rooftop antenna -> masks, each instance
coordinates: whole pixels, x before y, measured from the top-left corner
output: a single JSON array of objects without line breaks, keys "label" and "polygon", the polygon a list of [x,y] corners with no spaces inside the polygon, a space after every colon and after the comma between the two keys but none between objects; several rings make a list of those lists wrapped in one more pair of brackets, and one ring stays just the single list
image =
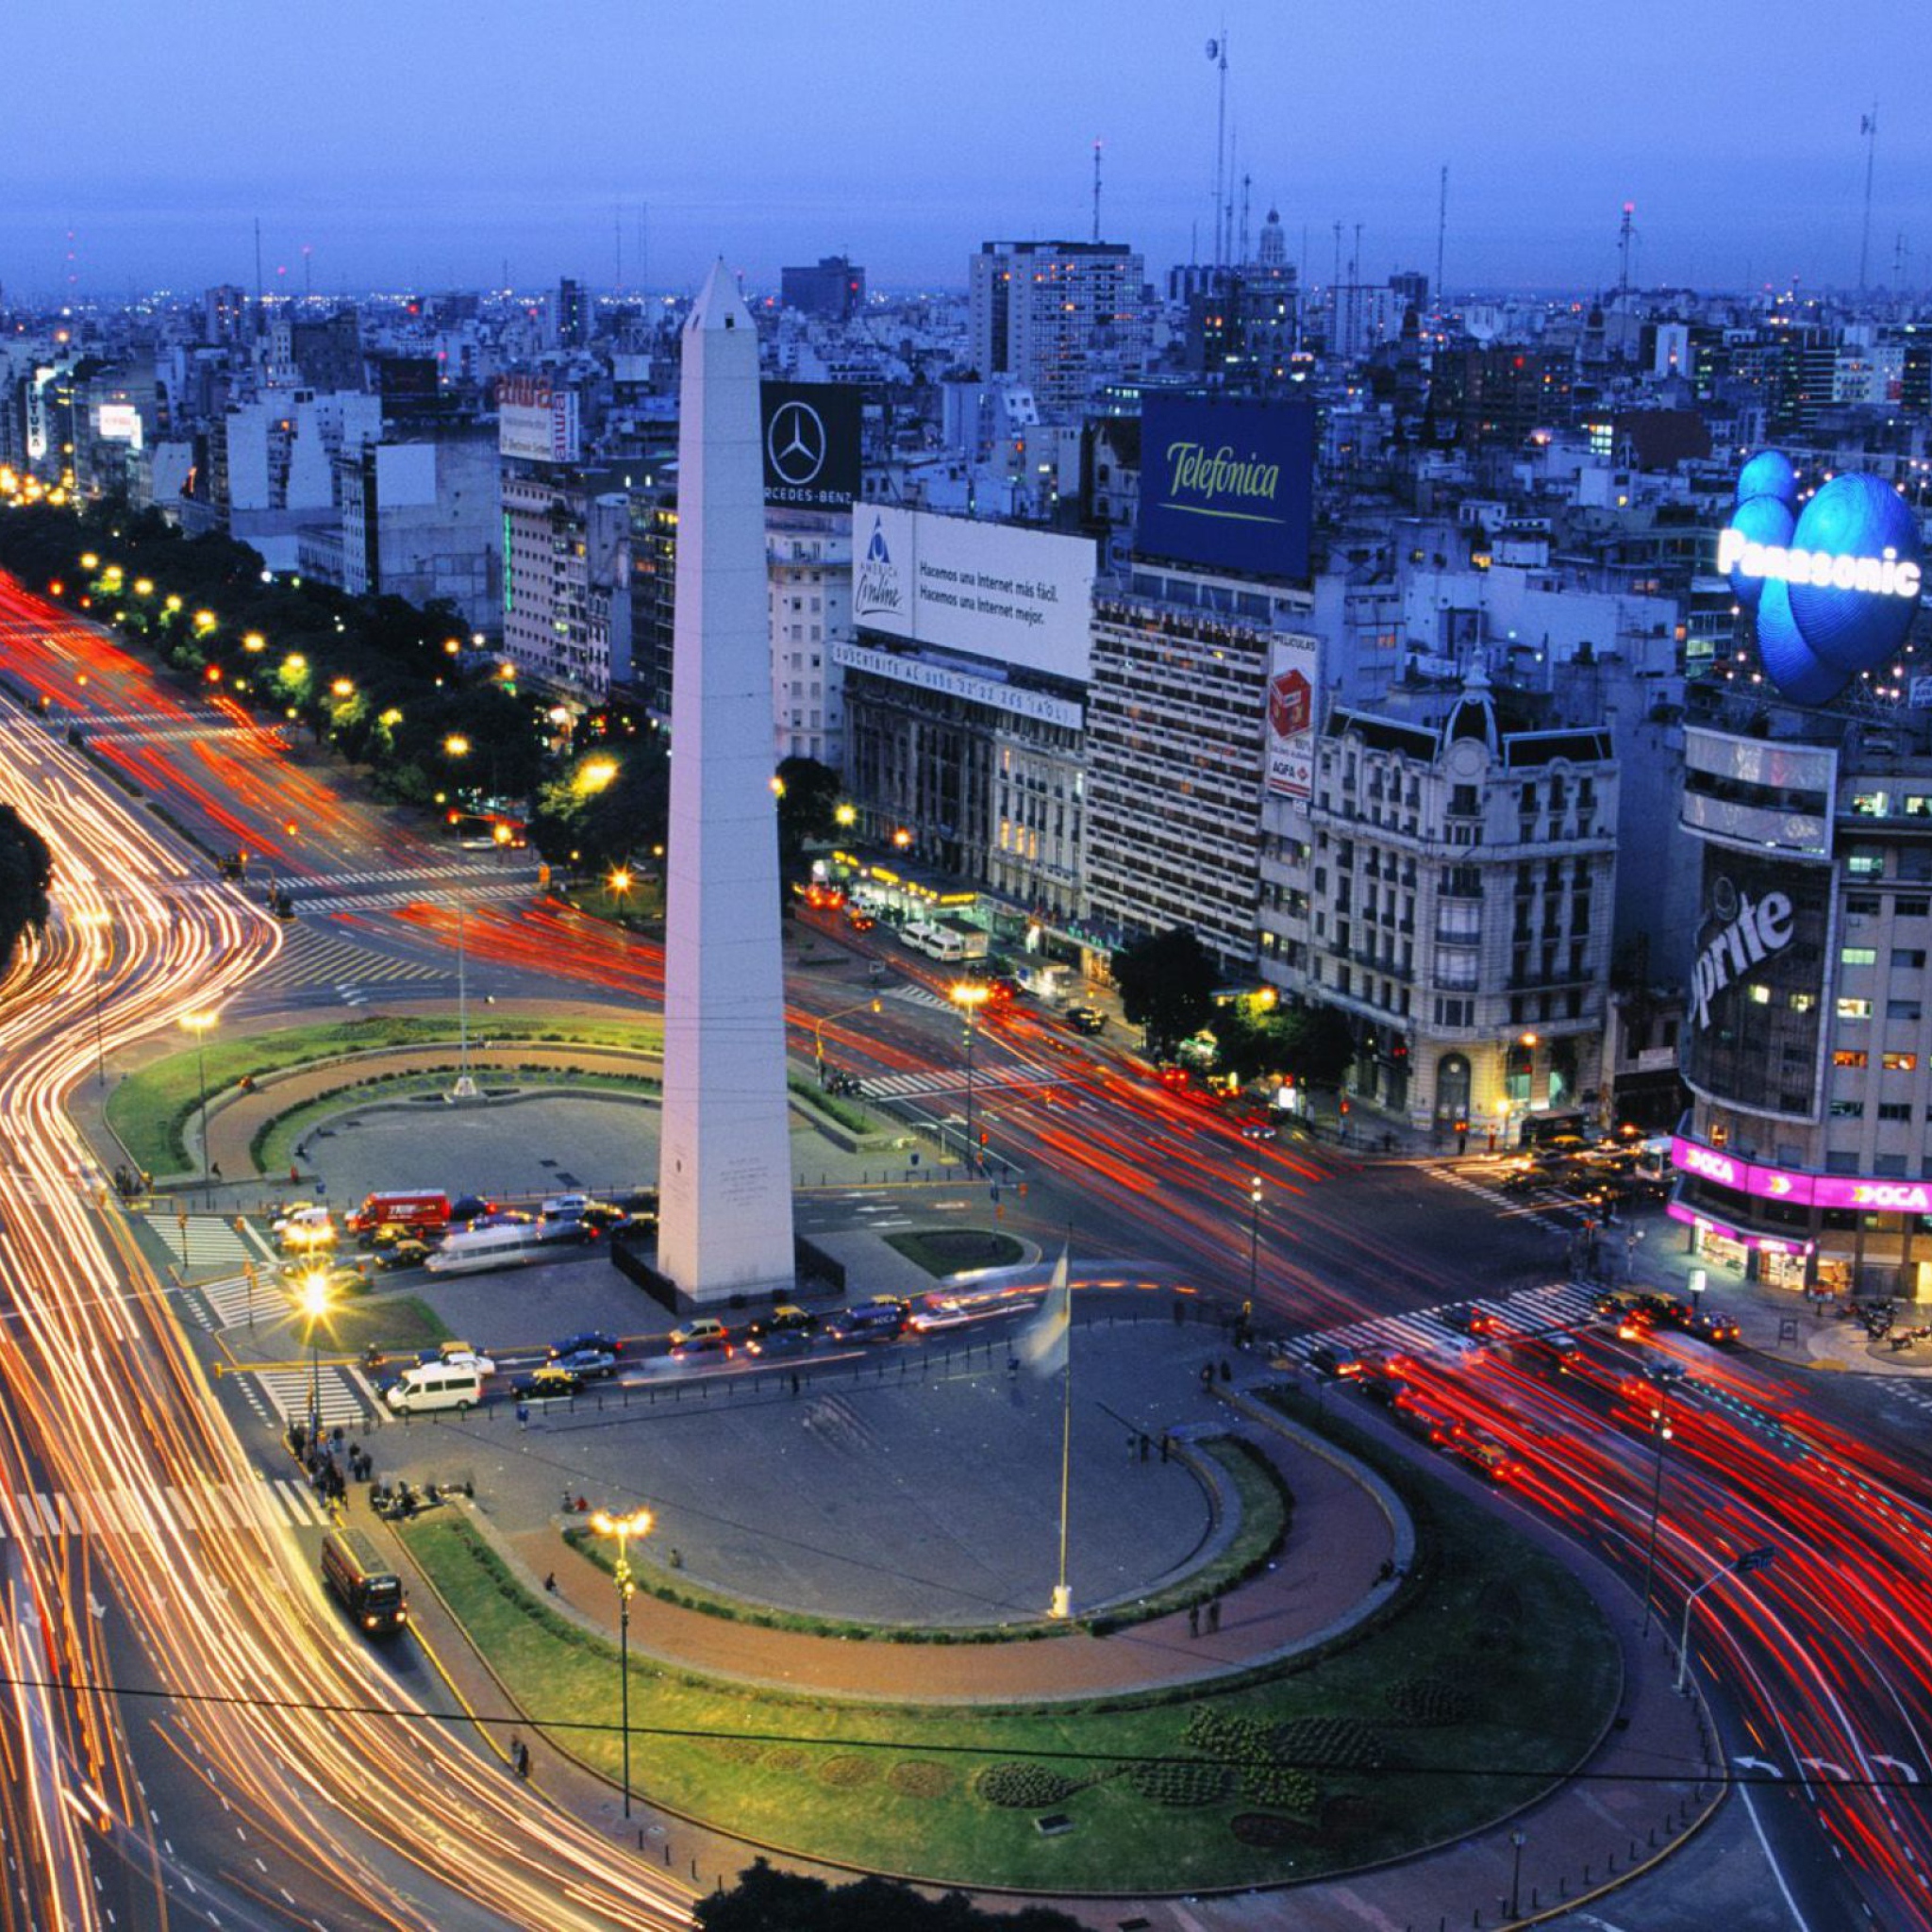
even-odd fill
[{"label": "rooftop antenna", "polygon": [[260,225],[258,215],[254,221],[255,259],[258,328],[261,322],[265,299],[262,266]]},{"label": "rooftop antenna", "polygon": [[1867,287],[1867,274],[1870,238],[1878,102],[1874,99],[1870,113],[1861,117],[1860,132],[1867,144],[1867,164],[1865,176],[1863,214],[1857,287],[1862,292]]},{"label": "rooftop antenna", "polygon": [[1102,157],[1103,142],[1100,138],[1095,138],[1092,143],[1092,242],[1097,244],[1101,239]]},{"label": "rooftop antenna", "polygon": [[1449,167],[1445,162],[1440,172],[1438,244],[1436,266],[1436,290],[1439,308],[1443,306],[1445,300],[1443,289],[1443,267]]},{"label": "rooftop antenna", "polygon": [[1619,280],[1619,306],[1627,308],[1630,287],[1631,255],[1635,238],[1634,220],[1634,202],[1626,201],[1623,206],[1619,232],[1620,275]]},{"label": "rooftop antenna", "polygon": [[1239,262],[1245,263],[1250,259],[1250,226],[1252,176],[1250,173],[1244,173],[1241,177],[1241,190]]},{"label": "rooftop antenna", "polygon": [[624,291],[623,240],[623,212],[621,198],[614,211],[615,271],[614,292],[621,297]]},{"label": "rooftop antenna", "polygon": [[1216,149],[1214,267],[1218,269],[1224,265],[1223,236],[1225,160],[1225,124],[1228,60],[1228,37],[1224,24],[1221,35],[1207,42],[1207,54],[1211,62],[1217,62],[1219,76]]},{"label": "rooftop antenna", "polygon": [[1351,261],[1351,282],[1358,286],[1361,280],[1360,262],[1360,242],[1363,225],[1357,221],[1354,225],[1353,252]]},{"label": "rooftop antenna", "polygon": [[312,297],[312,244],[303,243],[301,249],[304,272],[304,301],[306,307]]},{"label": "rooftop antenna", "polygon": [[1338,219],[1333,223],[1334,249],[1334,267],[1331,287],[1340,287],[1341,279],[1341,251],[1342,223]]},{"label": "rooftop antenna", "polygon": [[1900,230],[1896,234],[1894,255],[1894,282],[1896,291],[1900,293],[1904,292],[1907,261],[1911,252],[1907,246],[1904,231]]}]

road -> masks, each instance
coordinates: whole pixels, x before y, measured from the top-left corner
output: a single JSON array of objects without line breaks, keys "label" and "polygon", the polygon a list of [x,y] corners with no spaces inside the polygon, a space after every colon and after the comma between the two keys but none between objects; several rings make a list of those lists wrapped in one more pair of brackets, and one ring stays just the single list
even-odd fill
[{"label": "road", "polygon": [[[1674,1633],[1688,1591],[1718,1575],[1695,1608],[1691,1659],[1724,1718],[1724,1752],[1751,1787],[1740,1808],[1774,1852],[1790,1924],[1924,1924],[1931,1843],[1917,1793],[1932,1766],[1918,1713],[1927,1707],[1932,1483],[1887,1420],[1794,1373],[1669,1339],[1590,1341],[1587,1374],[1552,1377],[1504,1341],[1459,1368],[1430,1365],[1436,1308],[1480,1299],[1517,1330],[1579,1314],[1561,1284],[1577,1212],[1500,1193],[1485,1162],[1370,1159],[1328,1142],[1257,1140],[1108,1042],[1090,1042],[1024,1007],[976,1023],[970,1056],[942,976],[893,949],[828,928],[789,983],[792,1043],[965,1148],[980,1135],[1005,1222],[1052,1242],[1062,1230],[1180,1279],[1255,1300],[1257,1322],[1305,1360],[1327,1335],[1407,1351],[1416,1385],[1456,1418],[1507,1444],[1520,1464],[1501,1498],[1607,1553]],[[8,1007],[8,1120],[71,1208],[58,1241],[25,1241],[16,1334],[33,1328],[25,1305],[64,1309],[70,1346],[125,1362],[108,1391],[39,1355],[8,1453],[6,1493],[15,1504],[39,1468],[74,1493],[236,1476],[247,1458],[209,1416],[189,1358],[158,1307],[115,1289],[139,1264],[104,1251],[60,1103],[96,1066],[91,1025],[98,966],[106,1054],[195,1005],[250,997],[300,944],[151,831],[42,724],[9,710],[0,730],[8,796],[61,804],[61,926]],[[108,643],[75,627],[52,649],[16,604],[0,608],[31,686],[121,721],[127,736],[110,755],[177,814],[268,854],[310,907],[298,923],[361,956],[447,973],[457,917],[448,857],[263,735],[250,745],[248,788],[221,789],[234,722],[184,711]],[[474,1908],[497,1909],[531,1881],[525,1813],[503,1797],[500,1770],[453,1735],[411,1732],[404,1749],[391,1723],[180,1706],[168,1713],[224,1764],[222,1794],[256,1793],[256,1828],[291,1861],[304,1841],[346,1847],[309,1877],[364,1911],[405,1860],[450,1884],[450,1867],[388,1821],[393,1810],[483,1866],[455,1886]],[[12,1641],[98,1662],[116,1619],[76,1616],[77,1585],[103,1576],[171,1683],[276,1685],[288,1695],[399,1707],[410,1688],[358,1656],[334,1655],[305,1554],[266,1524],[196,1562],[142,1566],[149,1542],[79,1537],[85,1577],[51,1571],[8,1523],[6,1584],[22,1608]],[[633,1011],[661,990],[659,954],[474,866],[463,914],[466,955],[480,985],[599,991]],[[88,1769],[82,1791],[23,1775],[6,1792],[9,1841],[58,1846],[93,1828],[96,1789],[133,1833],[135,1770],[113,1703],[26,1684],[7,1716],[17,1762]],[[366,1808],[342,1802],[333,1781],[364,1753],[400,1794]],[[1653,1413],[1666,1403],[1640,1370],[1662,1358],[1690,1371],[1666,1398],[1673,1436],[1660,1461]],[[296,1761],[301,1826],[272,1828],[266,1798]],[[616,1856],[591,1834],[569,1851],[607,1883]],[[452,1778],[462,1822],[427,1807],[430,1777]],[[1748,1577],[1724,1574],[1741,1552],[1772,1546],[1776,1561]],[[175,1594],[206,1571],[211,1582],[190,1616]],[[154,1851],[125,1866],[164,1888]],[[10,1231],[44,1218],[8,1200]]]}]

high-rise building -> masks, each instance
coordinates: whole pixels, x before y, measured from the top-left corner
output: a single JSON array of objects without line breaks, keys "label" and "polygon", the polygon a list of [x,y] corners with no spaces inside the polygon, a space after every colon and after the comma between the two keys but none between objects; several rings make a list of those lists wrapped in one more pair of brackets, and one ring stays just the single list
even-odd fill
[{"label": "high-rise building", "polygon": [[567,277],[560,280],[557,298],[556,327],[558,345],[567,350],[585,347],[590,341],[591,322],[591,302],[589,292],[580,282]]},{"label": "high-rise building", "polygon": [[1063,418],[1079,415],[1098,383],[1141,371],[1150,337],[1142,301],[1144,270],[1141,255],[1122,243],[1103,242],[989,241],[969,262],[971,353],[976,372],[984,379],[1008,375],[1030,386],[1044,415]]},{"label": "high-rise building", "polygon": [[530,460],[507,466],[501,479],[503,532],[503,640],[507,656],[536,679],[599,696],[631,677],[630,588],[630,511],[622,474]]},{"label": "high-rise building", "polygon": [[808,315],[836,320],[848,320],[864,308],[866,288],[864,268],[841,256],[823,258],[813,266],[785,267],[781,272],[781,299],[784,306]]}]

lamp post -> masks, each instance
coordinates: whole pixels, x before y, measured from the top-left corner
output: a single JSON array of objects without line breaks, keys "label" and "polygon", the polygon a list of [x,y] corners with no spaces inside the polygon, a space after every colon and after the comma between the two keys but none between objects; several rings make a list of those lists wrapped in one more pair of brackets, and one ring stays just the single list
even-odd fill
[{"label": "lamp post", "polygon": [[1515,1918],[1520,1914],[1520,1879],[1523,1851],[1526,1840],[1526,1834],[1520,1828],[1511,1831],[1510,1841],[1513,1852],[1513,1861],[1509,1908],[1510,1917]]},{"label": "lamp post", "polygon": [[1258,1272],[1258,1247],[1260,1218],[1263,1196],[1263,1178],[1257,1174],[1250,1176],[1251,1228],[1250,1277],[1248,1287],[1248,1301],[1251,1308],[1257,1295]]},{"label": "lamp post", "polygon": [[1680,1695],[1687,1690],[1689,1679],[1689,1648],[1691,1610],[1698,1598],[1713,1585],[1728,1574],[1743,1575],[1773,1565],[1777,1554],[1775,1546],[1766,1546],[1742,1553],[1713,1574],[1690,1592],[1686,1599],[1680,1634],[1678,1665],[1674,1687]]},{"label": "lamp post", "polygon": [[97,1082],[102,1088],[106,1085],[103,1014],[104,971],[109,942],[104,933],[111,925],[111,915],[104,910],[83,912],[77,915],[76,924],[88,930],[92,939],[93,972],[93,1012],[97,1057]]},{"label": "lamp post", "polygon": [[208,1125],[208,1091],[205,1062],[205,1035],[217,1022],[219,1015],[211,1009],[183,1014],[179,1024],[195,1036],[200,1095],[199,1108],[204,1191],[209,1207],[212,1208],[212,1190]]},{"label": "lamp post", "polygon": [[813,1023],[815,1067],[819,1085],[823,1089],[827,1085],[824,1048],[824,1030],[826,1025],[854,1013],[869,1010],[875,1014],[883,1010],[880,998],[874,997],[830,1013]]},{"label": "lamp post", "polygon": [[1668,1407],[1669,1386],[1682,1375],[1683,1371],[1674,1365],[1658,1365],[1647,1374],[1658,1391],[1657,1406],[1652,1412],[1651,1427],[1655,1447],[1654,1469],[1642,1593],[1645,1612],[1641,1635],[1647,1635],[1652,1610],[1651,1600],[1658,1526],[1665,1448],[1672,1438]]},{"label": "lamp post", "polygon": [[455,1102],[476,1098],[476,1086],[470,1070],[467,1024],[466,918],[464,902],[459,898],[456,901],[458,968],[459,1043],[459,1074],[449,1097]]},{"label": "lamp post", "polygon": [[307,1321],[311,1364],[308,1413],[308,1441],[312,1445],[317,1441],[320,1432],[319,1343],[321,1324],[330,1309],[327,1275],[320,1270],[313,1270],[302,1278],[300,1306]]},{"label": "lamp post", "polygon": [[627,1516],[614,1517],[600,1509],[591,1518],[591,1529],[601,1535],[617,1537],[619,1554],[612,1573],[620,1604],[620,1661],[624,1814],[626,1819],[631,1815],[631,1785],[627,1643],[630,1601],[634,1592],[633,1574],[627,1559],[627,1541],[632,1537],[641,1538],[649,1533],[655,1521],[651,1511],[641,1508]]},{"label": "lamp post", "polygon": [[990,997],[990,989],[981,982],[971,980],[958,980],[948,988],[949,998],[961,1009],[964,1019],[966,1135],[968,1164],[976,1172],[980,1164],[974,1126],[974,1074],[976,1014]]}]

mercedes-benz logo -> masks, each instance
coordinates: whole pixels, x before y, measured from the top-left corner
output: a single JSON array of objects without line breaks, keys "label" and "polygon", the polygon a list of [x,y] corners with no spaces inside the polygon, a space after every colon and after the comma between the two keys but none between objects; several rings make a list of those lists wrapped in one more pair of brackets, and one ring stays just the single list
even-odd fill
[{"label": "mercedes-benz logo", "polygon": [[809,405],[794,400],[782,404],[772,419],[767,437],[767,451],[773,469],[782,482],[796,489],[813,482],[822,469],[826,455],[826,435],[821,416]]}]

